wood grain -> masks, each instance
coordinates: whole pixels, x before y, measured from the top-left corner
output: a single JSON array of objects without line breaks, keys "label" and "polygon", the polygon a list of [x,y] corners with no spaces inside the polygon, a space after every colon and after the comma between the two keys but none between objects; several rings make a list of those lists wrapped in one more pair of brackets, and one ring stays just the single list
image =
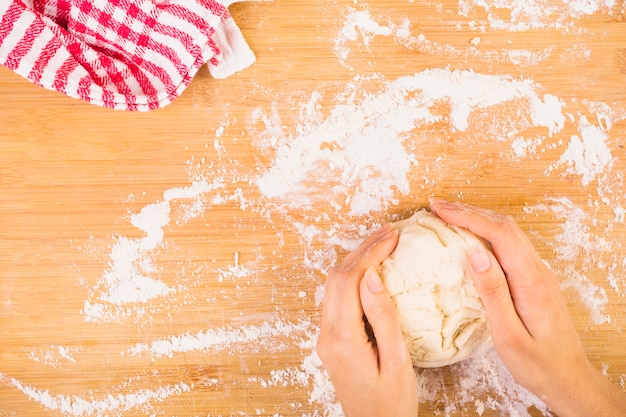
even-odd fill
[{"label": "wood grain", "polygon": [[[388,0],[378,2],[277,0],[236,4],[230,9],[258,58],[254,66],[227,79],[214,81],[203,69],[180,98],[166,108],[148,113],[122,113],[99,108],[38,88],[3,67],[0,72],[0,416],[49,416],[74,415],[59,403],[81,398],[88,402],[184,384],[180,393],[127,410],[115,407],[99,415],[215,416],[220,415],[323,415],[323,406],[311,400],[314,380],[307,385],[293,381],[310,354],[320,310],[316,294],[324,281],[323,267],[311,267],[317,253],[334,253],[321,238],[310,240],[296,228],[299,223],[327,230],[350,223],[369,227],[425,206],[430,195],[456,199],[514,215],[552,267],[563,273],[580,271],[591,289],[605,294],[610,323],[594,324],[591,311],[576,289],[564,288],[576,326],[592,361],[618,384],[626,379],[624,223],[616,220],[616,209],[626,206],[623,178],[626,129],[626,31],[622,1],[612,10],[574,20],[570,29],[542,28],[518,32],[483,29],[488,12],[475,9],[468,18],[459,14],[457,1],[423,2]],[[394,195],[398,202],[370,216],[353,216],[324,204],[290,210],[266,200],[251,179],[271,165],[271,153],[258,150],[251,114],[256,109],[280,115],[283,131],[294,133],[300,120],[299,110],[314,92],[325,92],[320,102],[322,114],[333,108],[333,97],[359,76],[394,80],[434,67],[534,80],[540,92],[561,98],[574,121],[583,115],[594,125],[606,128],[613,163],[587,185],[561,165],[548,175],[545,169],[560,158],[571,136],[578,134],[574,122],[543,142],[545,149],[520,159],[511,158],[511,142],[485,139],[483,126],[517,117],[515,105],[472,116],[472,128],[460,133],[450,128],[450,103],[431,110],[444,118],[425,128],[414,151],[419,161],[408,174],[411,191]],[[123,237],[140,240],[145,234],[130,223],[130,216],[163,199],[164,190],[189,186],[195,174],[224,179],[224,187],[210,196],[233,197],[219,204],[206,203],[200,215],[184,222],[187,201],[173,202],[164,242],[150,257],[156,278],[179,292],[121,309],[135,312],[108,322],[86,322],[83,309],[105,271],[111,268],[111,248]],[[306,327],[259,340],[251,338],[230,345],[168,355],[130,354],[133,347],[178,335],[197,335],[212,329],[257,328],[265,323]],[[362,38],[344,44],[350,52],[342,63],[335,45],[350,9],[367,10],[382,25],[411,20],[411,35],[422,34],[429,44],[404,45],[394,36],[373,36],[366,46]],[[581,210],[589,241],[570,242],[579,249],[572,259],[561,259],[556,241],[567,219],[555,211],[564,197]],[[506,50],[547,51],[539,63],[512,63]],[[613,110],[608,127],[588,103],[603,102]],[[441,415],[446,401],[422,404],[421,415]],[[472,402],[452,415],[477,415]],[[453,371],[444,370],[443,377],[453,396]],[[47,394],[58,400],[54,408],[37,401]],[[235,264],[249,268],[250,274],[238,278]],[[545,129],[530,127],[525,135],[545,135]],[[333,248],[340,257],[346,252],[338,246]],[[327,268],[333,259],[322,259]]]}]

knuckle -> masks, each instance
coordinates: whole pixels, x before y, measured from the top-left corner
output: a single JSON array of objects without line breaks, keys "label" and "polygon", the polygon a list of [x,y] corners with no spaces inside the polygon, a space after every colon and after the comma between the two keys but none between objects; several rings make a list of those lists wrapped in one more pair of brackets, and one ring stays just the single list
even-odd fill
[{"label": "knuckle", "polygon": [[529,350],[527,338],[523,335],[519,333],[510,331],[505,333],[500,334],[498,338],[501,346],[505,348],[510,352],[526,352]]},{"label": "knuckle", "polygon": [[377,318],[382,321],[387,322],[391,322],[397,319],[397,314],[396,309],[393,304],[389,303],[385,303],[376,307],[375,312]]},{"label": "knuckle", "polygon": [[322,332],[321,332],[316,343],[316,351],[322,362],[326,362],[325,361],[327,357],[328,347],[327,339]]},{"label": "knuckle", "polygon": [[484,298],[497,301],[502,300],[507,297],[509,293],[509,289],[506,281],[501,282],[489,283],[482,281],[475,284],[482,298]]},{"label": "knuckle", "polygon": [[353,280],[353,275],[351,271],[347,270],[341,266],[335,266],[330,269],[327,275],[327,282],[333,282],[339,287],[344,286],[346,282]]},{"label": "knuckle", "polygon": [[517,224],[513,216],[512,216],[508,214],[501,214],[500,217],[499,224],[501,229],[506,232],[512,232],[517,230]]},{"label": "knuckle", "polygon": [[341,276],[344,272],[340,265],[335,265],[329,269],[327,274],[328,278],[333,278]]},{"label": "knuckle", "polygon": [[323,332],[321,332],[316,343],[316,352],[323,364],[327,365],[332,362],[341,361],[344,356],[349,352],[349,349],[345,349],[346,345],[344,341],[342,341],[340,336],[335,333],[330,334]]}]

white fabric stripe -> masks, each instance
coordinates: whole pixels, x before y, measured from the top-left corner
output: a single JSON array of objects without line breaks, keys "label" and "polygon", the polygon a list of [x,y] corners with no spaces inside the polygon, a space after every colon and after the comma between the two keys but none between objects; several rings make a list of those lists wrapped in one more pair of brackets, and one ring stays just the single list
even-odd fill
[{"label": "white fabric stripe", "polygon": [[[164,35],[159,33],[152,33],[152,39],[156,42],[162,44],[168,47],[177,57],[180,62],[184,65],[195,62],[195,54],[191,54],[183,45],[178,39],[173,38],[168,35]],[[167,58],[167,52],[162,52],[158,50],[153,50],[149,49],[154,53]],[[208,38],[204,38],[199,40],[205,42],[197,44],[200,47],[208,42]],[[170,63],[170,58],[166,60]],[[172,66],[174,65],[172,62]]]},{"label": "white fabric stripe", "polygon": [[111,6],[108,6],[108,1],[106,0],[92,0],[92,5],[96,8],[103,10]]},{"label": "white fabric stripe", "polygon": [[150,16],[154,16],[155,5],[148,1],[142,1],[139,5],[140,10],[141,10],[145,13]]},{"label": "white fabric stripe", "polygon": [[89,97],[88,101],[102,106],[104,103],[102,98],[103,96],[103,90],[101,87],[94,83],[90,83],[90,91],[88,97]]},{"label": "white fabric stripe", "polygon": [[[163,13],[158,20],[161,24],[175,28],[190,35],[191,39],[195,39],[199,36],[206,36],[196,25],[184,19],[168,13]],[[205,8],[197,8],[185,6],[185,7],[207,23],[209,27],[216,28],[219,26],[221,19],[218,17],[212,14]]]},{"label": "white fabric stripe", "polygon": [[47,65],[43,68],[39,68],[42,72],[42,76],[39,82],[44,86],[48,88],[54,89],[54,83],[55,77],[59,69],[63,64],[70,56],[69,52],[64,48],[58,48],[55,52],[54,56],[49,60]]},{"label": "white fabric stripe", "polygon": [[54,17],[58,16],[59,11],[58,8],[58,2],[56,1],[52,1],[48,0],[44,8],[44,12],[43,12],[46,17]]},{"label": "white fabric stripe", "polygon": [[[193,43],[201,49],[208,43],[209,39],[206,34],[199,30],[196,26],[189,22],[176,16],[169,14],[164,14],[158,19],[162,24],[173,27],[189,35]],[[182,42],[177,38],[167,34],[157,33],[153,33],[153,39],[158,42],[168,46],[176,52],[181,62],[188,67],[194,64],[197,58],[197,54],[191,54]],[[215,28],[219,27],[221,19],[211,14],[209,19],[207,19],[210,27]],[[205,20],[209,16],[204,16]],[[152,52],[158,53],[157,50]],[[213,57],[212,55],[209,59]]]},{"label": "white fabric stripe", "polygon": [[209,62],[208,67],[212,76],[217,79],[223,79],[250,66],[256,61],[256,57],[245,40],[234,19],[230,18],[223,21],[214,34],[214,39],[222,53],[219,64],[215,66]]},{"label": "white fabric stripe", "polygon": [[4,0],[0,2],[0,18],[2,18],[2,17],[10,7],[12,3],[12,1],[10,0]]},{"label": "white fabric stripe", "polygon": [[54,38],[54,34],[46,27],[35,40],[31,48],[27,54],[22,58],[16,71],[19,74],[25,77],[32,71],[37,60],[50,40]]},{"label": "white fabric stripe", "polygon": [[80,81],[83,77],[88,76],[87,71],[81,66],[79,65],[74,68],[70,74],[68,74],[67,81],[65,89],[65,93],[71,96],[76,97],[81,97],[78,92],[79,85]]},{"label": "white fabric stripe", "polygon": [[[148,81],[157,92],[157,96],[162,97],[166,96],[165,92],[169,86],[163,83],[163,81],[150,71],[143,67],[138,69],[140,69],[145,76]],[[158,68],[163,68],[163,60],[160,55],[145,54],[142,58],[146,61],[152,64]],[[137,103],[145,104],[147,100],[138,98]],[[176,79],[181,79],[178,75],[172,79],[172,82],[176,83]]]},{"label": "white fabric stripe", "polygon": [[181,6],[200,17],[204,20],[210,23],[211,27],[216,27],[214,23],[216,23],[210,19],[215,18],[221,21],[221,17],[217,16],[208,6],[204,6],[201,1],[196,1],[190,2],[187,0],[174,0],[170,3]]},{"label": "white fabric stripe", "polygon": [[132,94],[136,96],[138,101],[140,96],[144,95],[144,93],[137,80],[128,70],[125,81],[125,82],[128,88],[131,90]]},{"label": "white fabric stripe", "polygon": [[[177,68],[171,59],[170,59],[159,50],[146,49],[142,57],[144,59],[154,64],[168,74],[174,84],[178,83],[181,77]],[[176,46],[172,47],[170,39],[172,38],[161,36],[163,35],[153,34],[153,39],[157,42],[162,43],[171,47],[173,52],[181,62],[182,65],[188,67],[194,63],[195,59],[191,59],[192,56],[187,51]]]},{"label": "white fabric stripe", "polygon": [[112,16],[112,19],[120,23],[124,23],[125,21],[126,15],[126,11],[118,7],[113,7],[113,12],[109,14]]},{"label": "white fabric stripe", "polygon": [[6,57],[12,52],[15,47],[22,39],[29,29],[31,24],[35,21],[36,16],[32,13],[28,12],[29,13],[22,13],[15,22],[12,29],[0,45],[0,56]]}]

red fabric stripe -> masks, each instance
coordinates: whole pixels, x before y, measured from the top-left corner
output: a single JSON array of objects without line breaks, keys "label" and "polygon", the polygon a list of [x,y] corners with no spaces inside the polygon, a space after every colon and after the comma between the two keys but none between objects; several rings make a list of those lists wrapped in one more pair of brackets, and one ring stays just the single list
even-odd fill
[{"label": "red fabric stripe", "polygon": [[26,6],[20,1],[14,1],[9,7],[4,14],[0,23],[0,46],[13,29],[15,23],[26,9]]},{"label": "red fabric stripe", "polygon": [[[204,18],[180,6],[168,5],[167,8],[167,12],[190,23],[202,32],[212,41],[210,37],[214,32],[214,28],[212,28]],[[228,10],[224,8],[216,2],[217,6],[214,9],[210,8],[211,12],[222,19],[228,17],[229,17]],[[181,40],[189,51],[192,47],[197,47],[191,38],[187,35],[182,39],[177,32],[174,36]],[[211,47],[212,51],[216,54],[220,53],[219,49],[213,43]]]},{"label": "red fabric stripe", "polygon": [[105,108],[106,107],[114,109],[116,105],[114,94],[108,90],[104,89],[106,90],[103,90],[102,98],[102,102]]},{"label": "red fabric stripe", "polygon": [[[77,95],[87,101],[95,101],[106,107],[121,107],[131,110],[157,108],[175,98],[191,79],[206,58],[201,55],[207,45],[215,55],[220,52],[212,37],[215,31],[210,22],[215,16],[220,19],[231,18],[228,9],[215,0],[191,0],[200,2],[189,7],[161,2],[157,4],[141,3],[145,0],[108,0],[102,11],[96,8],[90,0],[29,0],[27,5],[24,0],[4,0],[12,2],[0,21],[0,45],[10,35],[15,23],[24,14],[34,14],[36,18],[26,30],[21,39],[11,39],[12,50],[3,59],[9,68],[16,69],[28,53],[34,54],[33,47],[40,47],[42,33],[52,33],[53,37],[39,52],[27,77],[34,83],[72,95]],[[169,24],[168,14],[184,21],[199,31],[190,33]],[[55,61],[56,69],[49,66],[57,52],[69,53],[69,57],[61,63]],[[156,33],[177,40],[177,44],[154,40]],[[198,45],[198,33],[206,36],[206,45]],[[124,11],[123,18],[115,19],[117,8]],[[142,4],[153,7],[147,12],[140,8]],[[146,27],[133,29],[138,22]],[[211,62],[217,65],[218,57],[212,57]],[[162,84],[152,84],[156,77]],[[164,63],[168,64],[169,71],[164,69]],[[55,25],[43,17],[49,17]],[[98,21],[95,26],[90,19]]]},{"label": "red fabric stripe", "polygon": [[36,19],[27,30],[23,38],[18,43],[7,57],[5,61],[4,65],[13,70],[17,69],[22,59],[31,49],[35,41],[41,34],[44,30],[45,26],[41,20]]},{"label": "red fabric stripe", "polygon": [[48,0],[34,0],[32,1],[32,5],[31,7],[34,12],[40,15],[46,15],[45,11],[46,5],[48,2]]},{"label": "red fabric stripe", "polygon": [[41,78],[47,65],[50,60],[54,55],[58,49],[62,47],[62,46],[57,38],[52,38],[43,49],[42,52],[37,59],[28,77],[31,80],[35,83],[40,83]]},{"label": "red fabric stripe", "polygon": [[56,0],[57,4],[57,14],[54,19],[57,24],[64,28],[67,28],[69,19],[70,9],[70,0]]},{"label": "red fabric stripe", "polygon": [[[141,58],[149,50],[163,56],[171,63],[180,76],[189,71],[188,65],[182,62],[176,51],[167,45],[155,41],[148,35],[131,30],[127,25],[109,18],[110,14],[92,8],[88,2],[82,2],[81,10],[89,12],[92,17],[97,20],[105,27],[118,34],[120,39],[113,40],[106,37],[104,29],[97,31],[85,25],[86,16],[73,24],[72,29],[84,35],[95,38],[97,44],[106,49],[99,52],[109,55],[123,62],[130,68],[145,65],[145,69],[161,80],[162,83],[170,88],[175,84],[166,70]],[[187,44],[187,49],[195,46],[187,33],[167,26],[168,30],[161,30],[165,27],[137,7],[133,6],[128,9],[128,16],[151,25],[153,30],[175,37]],[[150,94],[154,88],[149,82],[147,77],[139,75],[140,70],[134,69],[131,71],[141,83],[146,94]],[[125,39],[138,46],[132,56],[119,43]],[[191,50],[192,55],[196,55],[200,51]]]},{"label": "red fabric stripe", "polygon": [[86,77],[82,77],[78,83],[77,94],[81,97],[88,101],[90,101],[86,99],[91,96],[91,88],[93,84],[93,80],[88,76],[84,76]]},{"label": "red fabric stripe", "polygon": [[223,19],[229,18],[230,16],[228,9],[221,4],[213,0],[200,0],[200,3],[206,5],[207,8],[215,15]]},{"label": "red fabric stripe", "polygon": [[[140,9],[135,7],[134,15],[136,19],[144,23],[155,32],[175,38],[182,43],[189,52],[193,55],[199,54],[199,47],[195,45],[194,40],[189,34],[174,27],[163,24],[153,17],[148,15]],[[134,36],[128,38],[139,46],[144,47],[164,56],[173,63],[178,73],[182,75],[188,71],[188,66],[182,63],[178,54],[171,47],[155,41],[144,34],[139,34],[135,32],[131,32]],[[167,9],[166,13],[174,15],[178,17],[190,16],[191,12],[185,8],[183,14],[178,7],[169,5]],[[194,23],[197,28],[201,28],[200,27]]]},{"label": "red fabric stripe", "polygon": [[53,88],[58,91],[66,91],[67,84],[69,76],[74,69],[78,66],[78,62],[72,57],[67,58],[63,64],[57,69],[53,83]]}]

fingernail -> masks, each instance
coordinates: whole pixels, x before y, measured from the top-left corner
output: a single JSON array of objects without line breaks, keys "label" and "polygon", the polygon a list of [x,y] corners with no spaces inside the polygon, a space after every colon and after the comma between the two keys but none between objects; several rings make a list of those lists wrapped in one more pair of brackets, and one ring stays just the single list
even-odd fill
[{"label": "fingernail", "polygon": [[429,197],[428,201],[430,206],[441,204],[445,204],[446,202],[447,201],[434,197]]},{"label": "fingernail", "polygon": [[388,223],[377,229],[374,233],[375,235],[379,235],[380,237],[384,236],[389,233],[389,232],[391,229],[391,225]]},{"label": "fingernail", "polygon": [[429,198],[429,205],[431,209],[435,214],[440,209],[452,208],[452,204],[446,200],[440,199],[434,197],[430,197],[432,198]]},{"label": "fingernail", "polygon": [[374,294],[380,293],[384,291],[385,289],[384,285],[377,271],[373,268],[369,268],[366,272],[365,277],[367,286],[370,292]]},{"label": "fingernail", "polygon": [[398,234],[398,230],[394,228],[394,227],[390,225],[389,228],[382,237],[381,241],[382,240],[386,240],[390,239],[394,237]]},{"label": "fingernail", "polygon": [[396,234],[397,234],[397,230],[389,223],[386,224],[375,231],[374,234],[375,235],[377,240],[381,241],[389,239]]},{"label": "fingernail", "polygon": [[483,273],[490,269],[491,265],[491,260],[488,254],[484,249],[476,248],[470,252],[469,257],[470,263],[473,270],[477,273]]}]

